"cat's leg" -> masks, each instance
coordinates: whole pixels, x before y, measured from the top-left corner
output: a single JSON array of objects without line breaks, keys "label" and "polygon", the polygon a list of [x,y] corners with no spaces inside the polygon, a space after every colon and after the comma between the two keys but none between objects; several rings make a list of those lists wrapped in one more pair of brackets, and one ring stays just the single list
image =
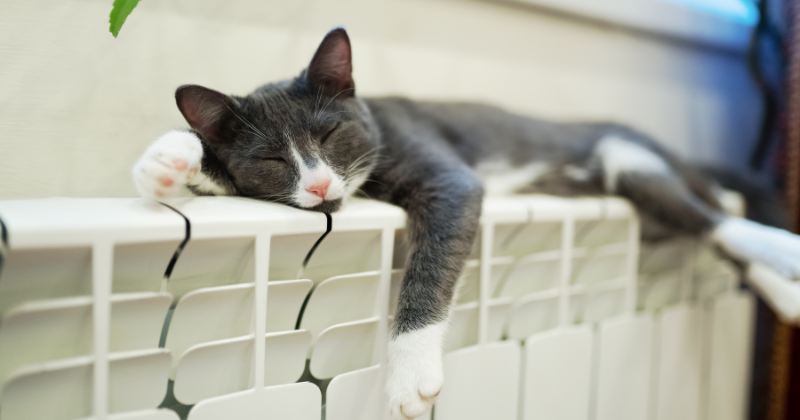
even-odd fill
[{"label": "cat's leg", "polygon": [[712,239],[721,246],[730,255],[740,260],[759,262],[768,266],[784,277],[791,279],[800,279],[800,237],[785,230],[762,225],[742,218],[728,217],[713,230]]},{"label": "cat's leg", "polygon": [[213,172],[214,167],[210,163],[209,153],[204,151],[204,147],[201,141],[194,133],[184,130],[177,130],[166,133],[149,146],[134,166],[132,173],[134,183],[139,193],[145,198],[158,199],[174,197],[181,193],[181,188],[185,185],[194,193],[200,195],[228,195],[230,191],[225,182],[221,182],[209,172]]},{"label": "cat's leg", "polygon": [[800,237],[783,230],[766,226],[741,218],[728,216],[691,188],[686,174],[669,163],[656,152],[632,140],[609,135],[598,142],[594,153],[601,161],[605,188],[607,193],[620,195],[632,201],[642,215],[664,225],[674,232],[695,235],[710,233],[711,239],[732,257],[744,263],[757,262],[767,265],[788,278],[800,278]]},{"label": "cat's leg", "polygon": [[444,383],[442,361],[444,339],[447,331],[449,312],[456,283],[475,238],[478,227],[483,191],[481,184],[470,170],[464,169],[439,171],[433,179],[426,179],[423,184],[405,189],[397,201],[408,213],[409,256],[399,298],[398,308],[388,348],[388,376],[386,385],[392,417],[399,420],[413,419],[422,415],[431,408]]}]

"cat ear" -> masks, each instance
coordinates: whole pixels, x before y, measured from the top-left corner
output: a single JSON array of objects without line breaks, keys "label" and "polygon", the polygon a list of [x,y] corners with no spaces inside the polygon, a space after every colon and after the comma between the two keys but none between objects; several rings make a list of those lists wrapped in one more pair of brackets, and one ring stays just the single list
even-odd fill
[{"label": "cat ear", "polygon": [[336,28],[329,32],[325,37],[318,48],[307,70],[307,80],[314,89],[321,88],[328,94],[343,97],[349,97],[354,95],[354,83],[352,75],[351,48],[349,38],[344,28]]},{"label": "cat ear", "polygon": [[236,107],[236,103],[228,96],[219,92],[197,85],[183,85],[178,88],[175,94],[177,105],[186,120],[192,128],[196,130],[207,140],[214,143],[223,143],[231,139],[225,133],[235,115],[233,111]]}]

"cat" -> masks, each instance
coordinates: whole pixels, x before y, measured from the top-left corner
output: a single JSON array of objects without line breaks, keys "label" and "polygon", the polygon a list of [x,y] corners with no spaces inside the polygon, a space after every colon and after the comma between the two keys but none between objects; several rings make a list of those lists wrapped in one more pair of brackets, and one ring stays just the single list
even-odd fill
[{"label": "cat", "polygon": [[388,374],[386,386],[391,414],[396,419],[416,418],[429,410],[443,386],[442,350],[454,289],[477,233],[482,200],[487,195],[521,192],[539,192],[564,196],[608,194],[629,198],[643,220],[643,238],[656,239],[668,235],[707,235],[735,261],[764,263],[790,279],[800,276],[800,238],[788,232],[724,214],[710,184],[700,173],[642,133],[622,125],[607,123],[555,123],[519,116],[491,106],[465,103],[418,102],[400,98],[361,98],[355,95],[349,38],[345,30],[337,27],[325,36],[307,68],[294,79],[267,84],[244,97],[230,96],[197,85],[181,86],[176,91],[177,106],[192,129],[167,132],[147,149],[133,169],[134,183],[143,197],[158,199],[176,195],[184,185],[197,195],[235,195],[276,202],[311,211],[335,212],[354,194],[391,203],[407,211],[409,254],[388,350]]}]

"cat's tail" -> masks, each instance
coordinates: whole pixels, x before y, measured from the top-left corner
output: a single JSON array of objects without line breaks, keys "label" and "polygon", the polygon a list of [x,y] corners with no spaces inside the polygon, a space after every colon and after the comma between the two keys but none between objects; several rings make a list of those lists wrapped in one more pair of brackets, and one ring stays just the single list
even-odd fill
[{"label": "cat's tail", "polygon": [[715,183],[720,187],[737,192],[743,196],[746,204],[746,218],[764,225],[784,229],[789,229],[789,219],[784,204],[780,198],[777,189],[768,182],[756,174],[750,171],[707,165],[697,165],[696,167],[702,175]]}]

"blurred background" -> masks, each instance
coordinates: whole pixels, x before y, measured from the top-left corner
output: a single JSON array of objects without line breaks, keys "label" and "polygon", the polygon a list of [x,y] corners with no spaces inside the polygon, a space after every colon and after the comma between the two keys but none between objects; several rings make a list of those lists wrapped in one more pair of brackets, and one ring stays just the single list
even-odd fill
[{"label": "blurred background", "polygon": [[[639,127],[691,159],[745,166],[757,136],[763,103],[744,59],[749,31],[757,14],[746,0],[683,0],[679,3],[655,0],[597,1],[524,1],[505,3],[462,0],[256,0],[145,0],[134,10],[116,40],[107,32],[112,0],[1,0],[0,15],[0,197],[130,197],[136,195],[128,172],[148,143],[167,130],[186,126],[172,97],[177,86],[191,82],[231,94],[247,94],[260,84],[296,76],[308,63],[323,35],[336,24],[346,26],[353,41],[355,78],[359,95],[399,94],[416,98],[472,100],[494,103],[520,113],[555,119],[617,120]],[[734,10],[704,11],[681,3],[732,4]],[[543,8],[539,4],[571,7]]]},{"label": "blurred background", "polygon": [[[174,103],[174,88],[191,82],[231,94],[246,94],[261,84],[295,76],[306,66],[323,35],[334,26],[345,26],[352,38],[357,92],[361,96],[400,95],[421,99],[483,101],[523,114],[561,120],[612,120],[629,124],[651,134],[689,160],[755,170],[778,185],[786,186],[787,157],[787,64],[791,55],[789,21],[791,0],[537,0],[482,1],[478,0],[145,0],[134,10],[116,40],[107,30],[112,0],[0,0],[0,198],[73,197],[132,197],[136,195],[129,173],[133,164],[148,144],[165,131],[186,126]],[[800,381],[791,374],[792,340],[800,342],[788,327],[781,326],[762,304],[753,378],[752,419],[800,418]]]}]

